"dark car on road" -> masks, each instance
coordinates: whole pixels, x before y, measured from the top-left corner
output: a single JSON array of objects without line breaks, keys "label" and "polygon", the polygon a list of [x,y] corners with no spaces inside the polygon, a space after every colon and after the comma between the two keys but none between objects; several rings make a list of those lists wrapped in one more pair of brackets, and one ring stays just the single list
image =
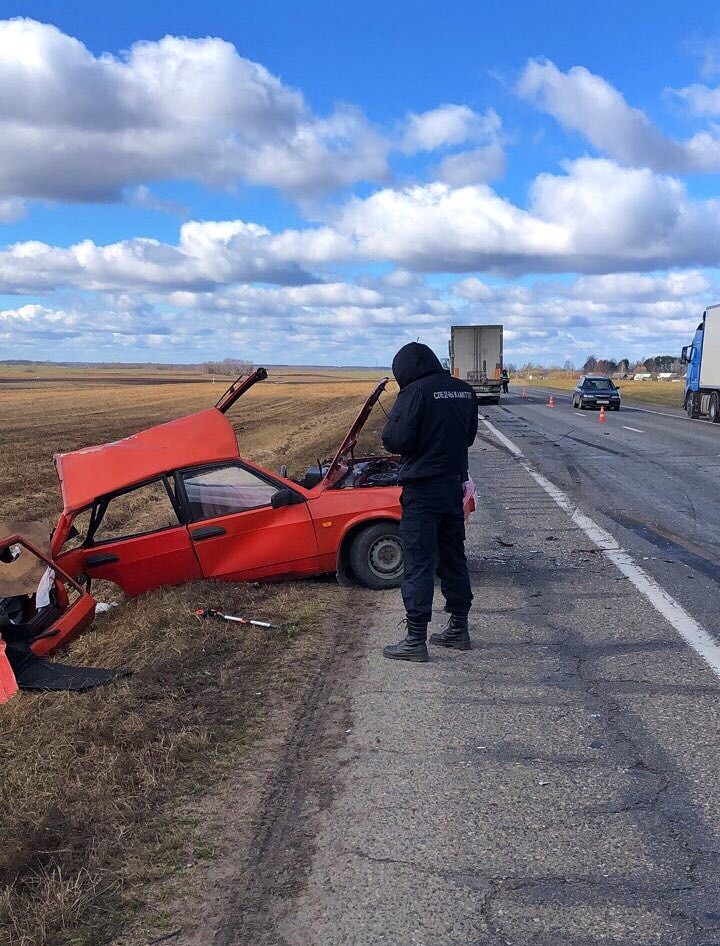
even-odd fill
[{"label": "dark car on road", "polygon": [[621,396],[619,390],[610,378],[604,375],[588,374],[580,378],[573,392],[572,399],[573,408],[585,409],[591,407],[599,408],[603,406],[616,411],[620,409]]}]

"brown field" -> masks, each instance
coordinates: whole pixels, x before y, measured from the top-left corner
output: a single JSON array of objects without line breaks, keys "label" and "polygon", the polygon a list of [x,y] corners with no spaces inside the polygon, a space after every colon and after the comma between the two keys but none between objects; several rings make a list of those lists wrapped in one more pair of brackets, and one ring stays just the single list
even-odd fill
[{"label": "brown field", "polygon": [[[662,405],[682,409],[684,384],[667,381],[645,381],[619,380],[615,382],[621,390],[622,396],[632,404],[633,402]],[[565,376],[549,376],[544,380],[519,378],[512,383],[520,386],[550,388],[562,391],[571,391],[575,386],[577,379],[571,379]]]},{"label": "brown field", "polygon": [[[277,725],[273,707],[280,703],[285,713],[300,713],[303,694],[333,633],[326,615],[337,605],[339,591],[333,581],[319,581],[270,586],[199,582],[142,596],[98,618],[92,631],[73,645],[67,658],[78,664],[132,667],[133,677],[89,694],[21,694],[0,710],[0,945],[7,946],[98,946],[113,942],[129,918],[143,910],[156,937],[165,927],[158,891],[163,883],[181,874],[188,862],[213,856],[203,845],[201,826],[183,813],[186,800],[203,794],[242,762],[243,755]],[[214,404],[224,384],[181,380],[178,384],[132,383],[104,376],[100,383],[63,377],[41,384],[21,380],[0,387],[3,420],[0,485],[1,519],[55,519],[61,502],[51,454],[121,437],[148,426]],[[313,380],[296,369],[280,383],[262,383],[249,392],[231,412],[243,454],[274,470],[285,462],[293,473],[333,453],[372,386],[368,379],[339,376]],[[197,622],[193,610],[209,604],[236,614],[267,617],[281,626],[281,631],[237,631],[231,624]],[[366,441],[374,442],[385,416],[375,409]]]}]

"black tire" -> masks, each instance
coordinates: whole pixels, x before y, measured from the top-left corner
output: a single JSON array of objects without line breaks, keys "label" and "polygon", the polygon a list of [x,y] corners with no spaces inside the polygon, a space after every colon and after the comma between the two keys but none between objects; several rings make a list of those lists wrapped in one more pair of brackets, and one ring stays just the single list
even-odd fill
[{"label": "black tire", "polygon": [[577,402],[575,396],[573,396],[572,399],[572,407],[573,409],[577,409]]},{"label": "black tire", "polygon": [[360,531],[353,539],[349,555],[350,564],[355,577],[364,586],[377,590],[396,588],[401,584],[403,573],[403,553],[398,524],[386,521],[370,525]]},{"label": "black tire", "polygon": [[720,423],[720,399],[717,392],[713,392],[710,397],[708,413],[711,422],[716,423]]},{"label": "black tire", "polygon": [[698,400],[693,392],[687,392],[685,403],[685,409],[690,419],[697,419],[699,416],[699,407],[697,403]]},{"label": "black tire", "polygon": [[611,408],[615,411],[619,411],[620,410],[620,406],[619,404],[612,407],[614,408]]}]

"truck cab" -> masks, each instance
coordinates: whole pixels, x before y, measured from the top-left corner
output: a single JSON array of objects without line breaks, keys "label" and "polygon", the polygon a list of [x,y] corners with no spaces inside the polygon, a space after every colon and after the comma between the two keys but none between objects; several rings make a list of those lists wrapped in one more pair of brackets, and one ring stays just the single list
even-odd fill
[{"label": "truck cab", "polygon": [[720,305],[714,305],[707,308],[703,314],[703,318],[696,330],[692,343],[681,350],[681,361],[687,366],[684,397],[684,407],[691,420],[706,416],[714,423],[720,422]]}]

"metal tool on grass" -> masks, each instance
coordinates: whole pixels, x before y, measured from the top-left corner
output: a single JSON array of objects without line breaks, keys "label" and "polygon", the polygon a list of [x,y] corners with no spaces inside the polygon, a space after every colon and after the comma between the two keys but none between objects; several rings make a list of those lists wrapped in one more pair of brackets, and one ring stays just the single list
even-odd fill
[{"label": "metal tool on grass", "polygon": [[278,625],[273,624],[269,622],[252,619],[248,619],[223,613],[213,608],[196,609],[196,615],[200,621],[211,618],[215,618],[244,625],[250,625],[258,627],[273,629],[278,629]]}]

